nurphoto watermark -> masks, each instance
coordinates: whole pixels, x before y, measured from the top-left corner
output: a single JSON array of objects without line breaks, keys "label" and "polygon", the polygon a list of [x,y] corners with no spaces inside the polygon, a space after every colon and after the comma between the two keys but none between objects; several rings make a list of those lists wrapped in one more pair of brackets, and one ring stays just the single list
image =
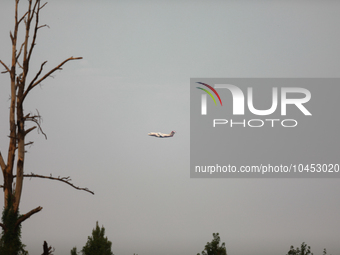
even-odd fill
[{"label": "nurphoto watermark", "polygon": [[337,111],[340,107],[337,97],[340,93],[340,79],[334,78],[213,78],[191,78],[190,83],[190,177],[195,178],[336,178],[340,177],[338,154],[340,150],[339,139],[337,133],[340,127],[340,122],[337,116]]}]

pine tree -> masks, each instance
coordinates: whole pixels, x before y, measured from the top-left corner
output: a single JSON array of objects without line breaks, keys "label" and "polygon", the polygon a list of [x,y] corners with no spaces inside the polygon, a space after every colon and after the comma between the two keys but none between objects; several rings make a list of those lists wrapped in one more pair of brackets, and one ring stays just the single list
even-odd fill
[{"label": "pine tree", "polygon": [[87,242],[83,248],[82,251],[83,255],[113,255],[112,251],[111,250],[112,243],[106,238],[108,237],[104,237],[105,233],[105,229],[102,225],[101,229],[98,225],[98,220],[96,223],[96,227],[92,232],[92,236],[89,236]]},{"label": "pine tree", "polygon": [[310,246],[307,246],[307,245],[304,241],[301,245],[300,250],[299,247],[296,247],[296,249],[294,249],[294,246],[291,246],[289,251],[287,255],[313,255],[313,252],[312,254]]},{"label": "pine tree", "polygon": [[[205,249],[202,251],[202,255],[227,255],[225,244],[224,241],[219,247],[220,239],[219,233],[213,233],[213,239],[209,244],[209,242],[205,245]],[[196,255],[200,255],[199,253]]]},{"label": "pine tree", "polygon": [[75,247],[71,250],[70,254],[73,255],[77,255],[77,248]]}]

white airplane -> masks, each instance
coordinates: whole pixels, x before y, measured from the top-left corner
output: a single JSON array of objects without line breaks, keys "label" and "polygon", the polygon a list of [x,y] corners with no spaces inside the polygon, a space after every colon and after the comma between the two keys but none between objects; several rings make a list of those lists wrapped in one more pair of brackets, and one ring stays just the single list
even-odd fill
[{"label": "white airplane", "polygon": [[169,134],[164,134],[159,132],[155,133],[155,132],[148,133],[149,136],[154,136],[160,138],[166,138],[173,137],[175,133],[175,131],[171,131],[171,133]]}]

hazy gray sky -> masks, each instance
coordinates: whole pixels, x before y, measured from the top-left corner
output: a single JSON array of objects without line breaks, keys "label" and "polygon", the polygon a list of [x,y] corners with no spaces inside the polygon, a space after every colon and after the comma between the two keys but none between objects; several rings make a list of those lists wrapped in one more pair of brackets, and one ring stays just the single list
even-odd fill
[{"label": "hazy gray sky", "polygon": [[[41,13],[41,23],[51,27],[40,30],[30,72],[32,77],[44,60],[48,60],[46,71],[70,56],[82,56],[84,60],[71,62],[31,93],[25,105],[26,113],[38,109],[43,118],[43,128],[49,139],[32,131],[28,139],[36,142],[27,151],[25,171],[45,175],[70,176],[75,184],[96,191],[94,196],[74,189],[59,182],[37,179],[25,180],[21,208],[22,214],[40,205],[44,209],[23,223],[22,240],[31,254],[41,254],[44,239],[56,249],[55,255],[69,254],[72,247],[82,248],[97,221],[106,228],[106,234],[113,244],[112,249],[115,255],[197,254],[212,237],[212,233],[219,232],[222,240],[226,245],[228,254],[260,255],[286,254],[291,244],[296,246],[304,242],[311,246],[314,254],[321,254],[324,247],[333,255],[340,253],[339,239],[340,233],[339,179],[189,179],[189,84],[192,77],[339,77],[340,57],[339,17],[340,1],[122,1],[61,1],[51,0]],[[0,5],[0,60],[10,63],[10,44],[9,31],[13,29],[14,1],[5,0]],[[8,140],[9,77],[3,73],[0,77],[0,145],[1,152],[6,155]],[[158,139],[146,136],[148,132],[169,132],[176,129],[176,135],[170,139]]]}]

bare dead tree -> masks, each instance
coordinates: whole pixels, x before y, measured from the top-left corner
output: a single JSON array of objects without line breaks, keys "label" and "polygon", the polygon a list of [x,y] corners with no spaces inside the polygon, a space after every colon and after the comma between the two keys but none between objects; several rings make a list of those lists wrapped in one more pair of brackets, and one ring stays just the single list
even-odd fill
[{"label": "bare dead tree", "polygon": [[54,255],[51,253],[55,251],[55,249],[50,246],[49,247],[46,241],[44,241],[43,248],[43,254],[41,255]]},{"label": "bare dead tree", "polygon": [[[36,42],[38,31],[48,25],[39,25],[39,15],[41,10],[47,3],[41,4],[41,0],[28,0],[28,9],[23,15],[19,17],[18,10],[19,0],[15,0],[15,21],[14,30],[10,32],[10,37],[12,44],[12,49],[11,64],[9,65],[0,60],[0,62],[5,69],[2,73],[8,73],[10,77],[10,86],[11,90],[9,116],[9,141],[7,159],[6,162],[0,151],[0,165],[3,175],[4,182],[1,186],[4,191],[4,209],[11,209],[13,213],[17,213],[19,208],[22,191],[24,177],[36,178],[44,178],[63,182],[77,189],[86,191],[93,194],[93,192],[86,188],[80,188],[73,185],[69,177],[60,177],[44,176],[36,174],[24,174],[25,151],[25,147],[34,142],[25,142],[25,138],[32,130],[37,129],[46,136],[41,127],[40,123],[41,117],[37,110],[37,114],[24,114],[24,102],[28,94],[43,81],[50,76],[57,70],[62,70],[62,66],[69,61],[83,59],[80,57],[70,57],[61,62],[61,63],[44,74],[44,67],[47,61],[43,62],[32,80],[28,79],[31,58]],[[39,206],[29,212],[18,217],[15,225],[16,229],[24,220],[43,209]],[[18,48],[18,33],[20,25],[24,25],[24,39]],[[5,233],[9,230],[6,222],[2,222],[0,225]],[[33,125],[26,129],[28,122]],[[12,188],[14,180],[16,179],[15,188]],[[16,174],[13,173],[16,169]]]}]

